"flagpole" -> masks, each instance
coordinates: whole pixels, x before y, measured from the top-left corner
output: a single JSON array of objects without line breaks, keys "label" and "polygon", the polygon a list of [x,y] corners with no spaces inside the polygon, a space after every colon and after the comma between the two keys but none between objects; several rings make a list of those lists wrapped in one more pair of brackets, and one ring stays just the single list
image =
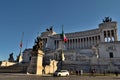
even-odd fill
[{"label": "flagpole", "polygon": [[22,50],[22,45],[24,44],[22,44],[24,33],[23,31],[22,35],[20,45],[20,55]]},{"label": "flagpole", "polygon": [[63,48],[64,42],[64,36],[63,25],[62,26],[62,37],[63,37],[61,50],[61,71],[63,68],[63,50],[64,46]]},{"label": "flagpole", "polygon": [[61,64],[61,70],[63,66],[63,62],[65,59],[63,51],[64,45],[68,40],[64,33],[63,26],[62,24],[62,28],[61,41],[62,41],[61,46],[61,62],[60,60]]}]

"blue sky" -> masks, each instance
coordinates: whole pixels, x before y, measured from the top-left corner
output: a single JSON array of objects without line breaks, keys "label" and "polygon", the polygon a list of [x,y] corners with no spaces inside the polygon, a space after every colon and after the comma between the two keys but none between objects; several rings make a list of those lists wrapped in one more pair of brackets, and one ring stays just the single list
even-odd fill
[{"label": "blue sky", "polygon": [[61,28],[62,24],[64,25],[64,29],[65,33],[71,32],[82,31],[97,28],[99,23],[101,23],[103,18],[107,16],[110,16],[113,20],[118,22],[118,28],[120,28],[119,26],[120,22],[120,0],[0,0],[0,60],[8,60],[6,59],[10,56],[8,55],[13,52],[14,53],[14,57],[16,60],[16,56],[19,54],[20,48],[20,46],[19,46],[22,34],[24,31],[23,44],[22,52],[27,46],[27,48],[31,48],[32,47],[34,43],[34,40],[39,32],[39,34],[44,31],[45,31],[45,29],[52,25],[54,25],[54,29],[57,33],[61,33]]}]

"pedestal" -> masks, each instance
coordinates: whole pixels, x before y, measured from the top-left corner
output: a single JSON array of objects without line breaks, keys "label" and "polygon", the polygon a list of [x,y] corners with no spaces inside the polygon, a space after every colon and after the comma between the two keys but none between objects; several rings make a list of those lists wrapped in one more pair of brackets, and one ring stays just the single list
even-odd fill
[{"label": "pedestal", "polygon": [[29,67],[28,66],[27,74],[33,74],[42,75],[43,65],[42,67],[43,56],[44,54],[42,50],[37,50],[39,51],[34,51],[32,54],[32,56]]}]

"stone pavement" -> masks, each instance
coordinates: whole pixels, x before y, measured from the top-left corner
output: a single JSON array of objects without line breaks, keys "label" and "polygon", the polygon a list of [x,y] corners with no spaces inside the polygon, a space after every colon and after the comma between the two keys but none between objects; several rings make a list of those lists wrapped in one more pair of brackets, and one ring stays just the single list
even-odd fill
[{"label": "stone pavement", "polygon": [[92,77],[88,76],[81,76],[71,75],[68,77],[54,77],[50,75],[45,75],[41,76],[35,75],[28,75],[24,74],[12,73],[0,73],[0,80],[120,80],[120,76],[94,76],[96,77],[90,76]]}]

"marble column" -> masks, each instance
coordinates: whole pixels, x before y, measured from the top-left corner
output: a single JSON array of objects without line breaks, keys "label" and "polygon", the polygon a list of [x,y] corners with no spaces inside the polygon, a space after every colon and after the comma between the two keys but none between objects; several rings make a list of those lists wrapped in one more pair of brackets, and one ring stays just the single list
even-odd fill
[{"label": "marble column", "polygon": [[84,38],[82,38],[82,45],[83,43],[82,48],[84,48]]},{"label": "marble column", "polygon": [[115,28],[114,33],[115,41],[118,41],[118,37],[117,30]]},{"label": "marble column", "polygon": [[112,31],[110,29],[110,41],[114,41],[112,39]]},{"label": "marble column", "polygon": [[81,38],[79,38],[79,50],[81,47]]},{"label": "marble column", "polygon": [[106,37],[107,41],[106,42],[110,41],[108,39],[108,31],[106,31]]}]

